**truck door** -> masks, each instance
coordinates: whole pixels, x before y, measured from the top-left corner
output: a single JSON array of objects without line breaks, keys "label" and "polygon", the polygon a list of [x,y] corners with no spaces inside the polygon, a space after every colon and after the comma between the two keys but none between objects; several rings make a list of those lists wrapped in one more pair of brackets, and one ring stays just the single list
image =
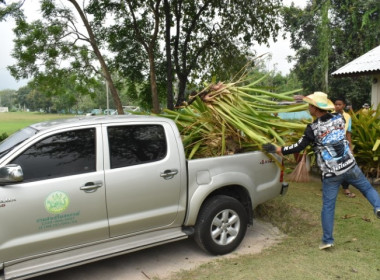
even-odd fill
[{"label": "truck door", "polygon": [[109,148],[105,156],[109,158],[108,167],[106,160],[105,173],[105,179],[107,186],[106,195],[111,237],[159,228],[169,227],[177,216],[181,186],[181,169],[178,148],[173,137],[167,137],[171,128],[167,123],[157,124],[137,124],[108,126],[104,128],[103,135],[107,135]]},{"label": "truck door", "polygon": [[56,133],[52,133],[47,136],[41,137],[12,158],[8,163],[18,164],[22,167],[24,175],[24,181],[20,183],[0,186],[0,199],[4,201],[0,210],[0,220],[2,224],[0,231],[0,259],[5,261],[55,250],[104,239],[109,237],[105,200],[104,172],[102,166],[102,139],[100,130],[93,127]]}]

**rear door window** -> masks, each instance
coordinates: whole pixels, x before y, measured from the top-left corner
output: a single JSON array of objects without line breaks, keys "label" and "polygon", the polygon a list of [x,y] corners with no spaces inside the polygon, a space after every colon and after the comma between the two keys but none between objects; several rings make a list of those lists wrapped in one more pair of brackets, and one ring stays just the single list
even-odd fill
[{"label": "rear door window", "polygon": [[110,160],[112,169],[158,161],[164,158],[167,152],[167,147],[164,128],[160,125],[130,125],[126,126],[117,126],[107,127],[110,153]]}]

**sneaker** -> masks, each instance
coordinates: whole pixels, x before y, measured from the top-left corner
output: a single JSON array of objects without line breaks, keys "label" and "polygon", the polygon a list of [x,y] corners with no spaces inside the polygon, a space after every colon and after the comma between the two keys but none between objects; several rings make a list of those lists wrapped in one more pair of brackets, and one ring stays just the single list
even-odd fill
[{"label": "sneaker", "polygon": [[319,249],[322,250],[330,248],[334,246],[334,244],[330,243],[322,243],[319,245]]},{"label": "sneaker", "polygon": [[380,209],[377,209],[376,212],[377,219],[378,217],[380,220]]}]

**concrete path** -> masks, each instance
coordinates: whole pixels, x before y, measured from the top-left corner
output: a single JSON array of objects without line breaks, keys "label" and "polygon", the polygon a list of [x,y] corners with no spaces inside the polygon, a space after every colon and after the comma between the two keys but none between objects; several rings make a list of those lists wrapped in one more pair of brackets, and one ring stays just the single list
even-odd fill
[{"label": "concrete path", "polygon": [[221,256],[211,256],[203,252],[192,239],[189,239],[164,245],[96,262],[34,278],[32,280],[67,280],[69,279],[82,280],[145,280],[157,277],[161,279],[168,279],[171,273],[195,268],[201,264],[223,258],[232,258],[239,255],[259,253],[264,249],[280,241],[284,236],[279,230],[268,223],[260,221],[254,221],[254,225],[248,228],[247,234],[239,248],[229,255]]}]

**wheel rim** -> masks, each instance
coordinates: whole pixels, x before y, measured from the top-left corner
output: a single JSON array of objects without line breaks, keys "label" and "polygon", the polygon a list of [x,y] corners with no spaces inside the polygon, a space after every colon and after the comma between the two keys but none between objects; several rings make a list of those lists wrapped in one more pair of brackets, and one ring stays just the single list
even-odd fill
[{"label": "wheel rim", "polygon": [[211,232],[211,236],[214,242],[220,245],[227,245],[231,243],[235,240],[238,235],[240,228],[240,218],[238,214],[234,211],[230,209],[225,209],[217,214],[214,218],[212,222],[210,230]]}]

